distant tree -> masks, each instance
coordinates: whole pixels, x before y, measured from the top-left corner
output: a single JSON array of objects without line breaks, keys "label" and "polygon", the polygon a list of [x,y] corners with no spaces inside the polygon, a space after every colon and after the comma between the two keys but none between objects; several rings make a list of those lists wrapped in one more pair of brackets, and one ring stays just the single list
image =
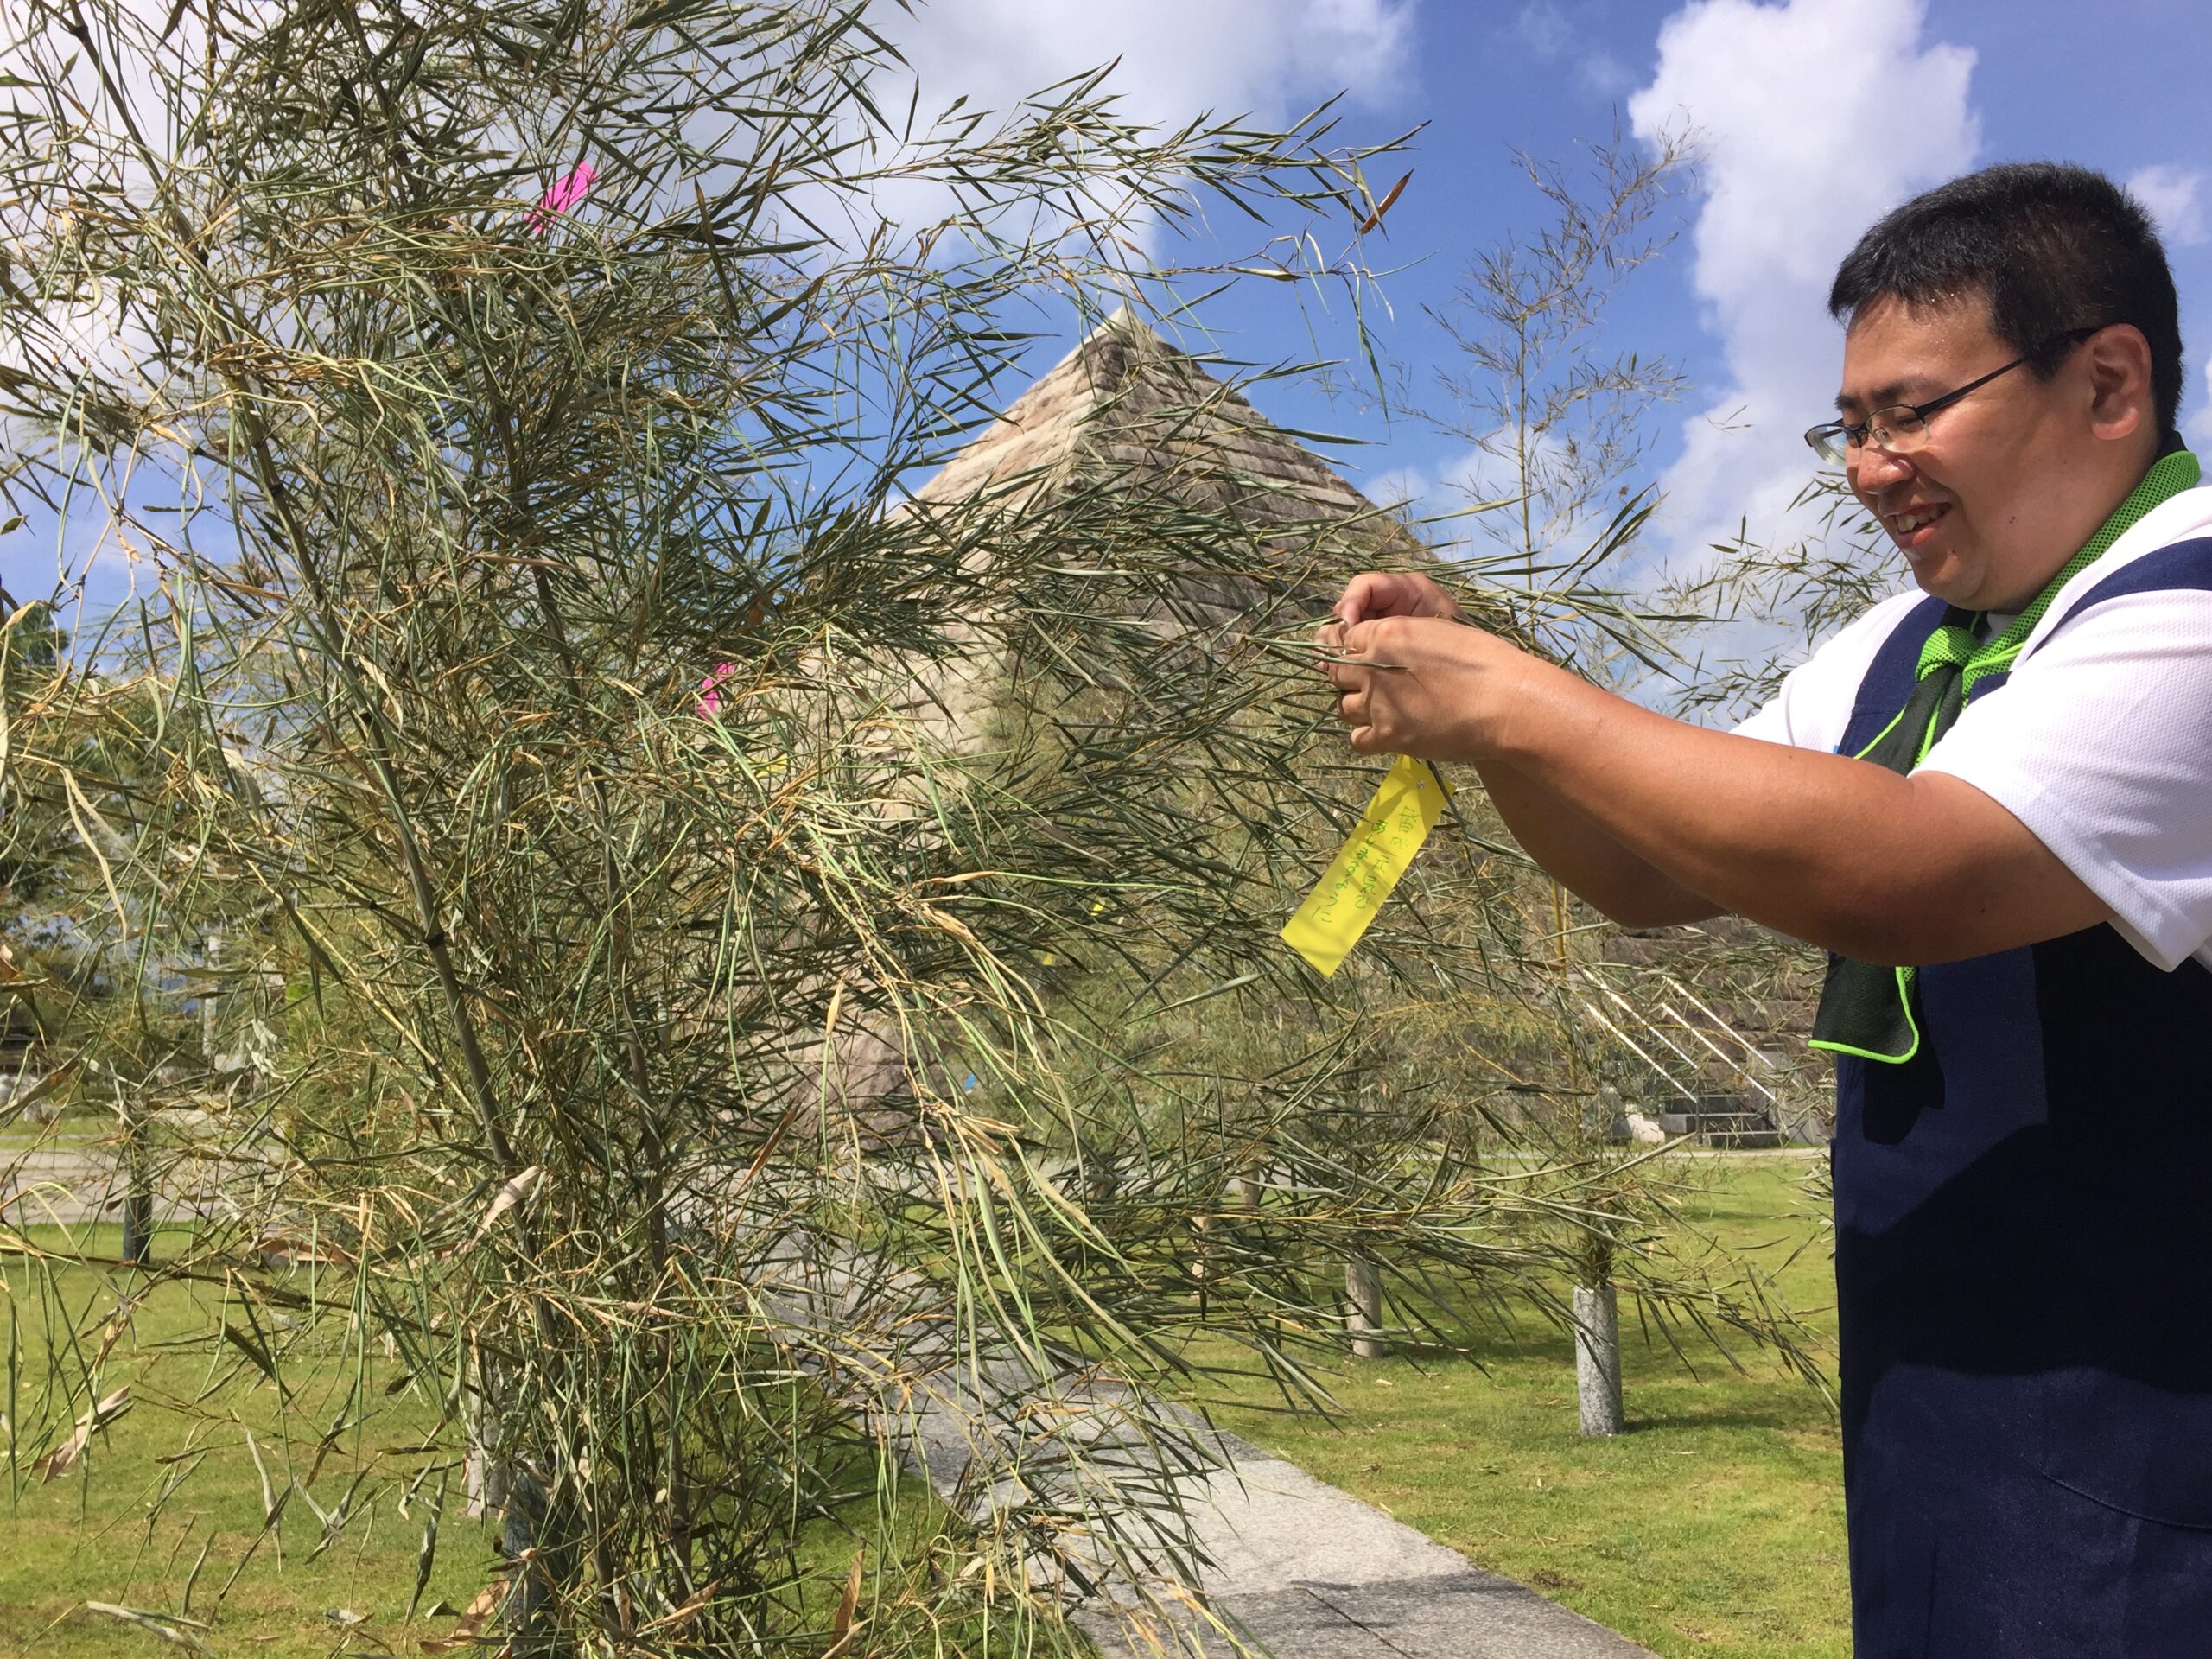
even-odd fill
[{"label": "distant tree", "polygon": [[1675,702],[1681,713],[1709,718],[1743,718],[1775,694],[1786,674],[1826,635],[1903,586],[1904,578],[1878,523],[1857,503],[1839,471],[1816,474],[1792,504],[1793,519],[1811,527],[1777,540],[1758,537],[1741,521],[1735,535],[1716,546],[1712,562],[1669,581],[1659,596],[1659,607],[1678,618],[1668,630],[1685,653],[1694,652]]},{"label": "distant tree", "polygon": [[[1652,607],[1668,620],[1656,626],[1675,654],[1674,708],[1683,717],[1719,723],[1743,718],[1777,693],[1785,675],[1835,629],[1900,588],[1904,580],[1886,535],[1853,499],[1839,471],[1815,474],[1791,505],[1796,532],[1775,538],[1755,536],[1746,522],[1713,550],[1713,559],[1669,581],[1656,595]],[[1808,1029],[1827,957],[1815,948],[1746,924],[1720,950],[1706,953],[1704,985],[1717,1001],[1793,1007]],[[1794,1042],[1767,1050],[1777,1064],[1766,1083],[1777,1097],[1777,1112],[1801,1139],[1825,1139],[1834,1110],[1834,1075],[1827,1057]]]},{"label": "distant tree", "polygon": [[[21,916],[49,893],[59,880],[74,837],[58,804],[32,791],[21,772],[0,772],[0,914]],[[56,625],[51,604],[41,600],[19,603],[4,586],[0,586],[0,720],[13,729],[57,675],[67,645],[66,633]]]},{"label": "distant tree", "polygon": [[1472,510],[1462,522],[1495,552],[1462,559],[1490,580],[1523,589],[1526,628],[1558,655],[1580,661],[1613,634],[1591,588],[1621,576],[1618,567],[1650,512],[1651,494],[1642,467],[1653,440],[1650,415],[1679,397],[1685,383],[1678,366],[1665,358],[1613,348],[1605,324],[1607,309],[1628,278],[1664,253],[1675,234],[1666,209],[1696,161],[1687,133],[1668,131],[1649,152],[1616,131],[1609,140],[1590,145],[1579,170],[1516,152],[1513,166],[1535,190],[1550,219],[1532,235],[1508,234],[1476,257],[1447,301],[1427,308],[1454,353],[1436,372],[1437,402],[1415,402],[1421,420],[1469,446],[1455,488]]},{"label": "distant tree", "polygon": [[[1618,681],[1667,658],[1672,645],[1629,563],[1657,499],[1647,470],[1656,413],[1681,397],[1686,380],[1671,360],[1616,346],[1607,312],[1626,281],[1662,256],[1676,234],[1668,207],[1696,165],[1691,135],[1672,130],[1647,149],[1616,130],[1573,168],[1516,154],[1514,164],[1535,191],[1548,218],[1534,234],[1509,234],[1475,258],[1450,300],[1429,311],[1454,350],[1421,418],[1469,446],[1453,482],[1466,511],[1436,522],[1465,527],[1475,547],[1453,548],[1458,572],[1515,599],[1516,626],[1536,647],[1590,676]],[[1684,1067],[1610,1007],[1602,922],[1579,913],[1557,883],[1518,861],[1467,925],[1493,932],[1513,918],[1500,952],[1516,969],[1503,996],[1439,995],[1414,1005],[1407,1016],[1434,1041],[1471,1057],[1468,1109],[1506,1141],[1535,1146],[1563,1176],[1552,1198],[1574,1217],[1561,1236],[1573,1262],[1571,1308],[1581,1433],[1609,1436],[1623,1429],[1618,1293],[1624,1286],[1663,1321],[1679,1318],[1719,1343],[1724,1325],[1776,1338],[1787,1361],[1815,1382],[1818,1375],[1755,1268],[1708,1245],[1681,1223],[1674,1175],[1622,1135],[1622,1117],[1647,1075],[1678,1089]],[[1489,823],[1483,838],[1502,844],[1503,826]],[[1488,817],[1471,793],[1465,810]]]}]

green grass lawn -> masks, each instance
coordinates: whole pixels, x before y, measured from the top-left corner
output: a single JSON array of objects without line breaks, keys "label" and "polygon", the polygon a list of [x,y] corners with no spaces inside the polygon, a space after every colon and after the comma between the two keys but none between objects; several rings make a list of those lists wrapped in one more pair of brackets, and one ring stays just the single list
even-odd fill
[{"label": "green grass lawn", "polygon": [[[276,1491],[284,1490],[288,1437],[295,1457],[309,1456],[340,1401],[341,1357],[289,1373],[289,1404],[236,1353],[213,1363],[205,1343],[168,1346],[188,1332],[205,1332],[220,1287],[162,1286],[128,1323],[104,1372],[104,1388],[131,1387],[131,1408],[97,1437],[75,1466],[48,1483],[25,1455],[10,1456],[0,1547],[0,1659],[55,1659],[184,1651],[124,1622],[81,1611],[86,1600],[184,1615],[186,1580],[193,1579],[189,1616],[214,1626],[196,1633],[217,1652],[283,1656],[417,1650],[419,1639],[450,1632],[454,1618],[405,1619],[422,1533],[422,1504],[405,1520],[396,1515],[391,1451],[420,1439],[435,1412],[408,1392],[385,1395],[381,1358],[369,1357],[371,1415],[339,1438],[309,1487],[317,1503],[331,1511],[364,1465],[384,1490],[318,1554],[323,1524],[296,1495],[286,1505],[276,1536],[263,1537],[263,1488],[241,1430],[252,1431]],[[68,1317],[54,1319],[35,1291],[34,1270],[19,1258],[0,1262],[6,1282],[14,1418],[31,1437],[47,1357],[46,1333],[67,1329],[96,1346],[117,1305],[113,1281],[90,1268],[63,1269],[54,1281]],[[442,1600],[465,1606],[490,1578],[492,1534],[482,1523],[462,1519],[455,1480],[423,1609]],[[86,1248],[111,1254],[120,1242],[111,1226],[84,1230]],[[189,1476],[156,1512],[152,1501],[170,1478]],[[35,1230],[54,1249],[60,1230]],[[189,1446],[198,1455],[168,1461]]]},{"label": "green grass lawn", "polygon": [[[1840,1440],[1827,1405],[1807,1384],[1751,1353],[1748,1376],[1692,1348],[1699,1375],[1688,1376],[1657,1335],[1647,1345],[1627,1305],[1622,1308],[1627,1433],[1609,1441],[1580,1438],[1570,1339],[1535,1314],[1516,1317],[1476,1338],[1483,1370],[1463,1358],[1350,1362],[1331,1379],[1343,1412],[1335,1424],[1268,1411],[1260,1389],[1237,1389],[1216,1421],[1495,1570],[1529,1584],[1671,1659],[1849,1655]],[[1715,1235],[1777,1266],[1816,1228],[1816,1203],[1802,1187],[1806,1161],[1708,1161],[1685,1176],[1707,1187],[1683,1206]],[[1818,1240],[1779,1276],[1791,1306],[1833,1342],[1832,1279],[1827,1248]]]},{"label": "green grass lawn", "polygon": [[35,1150],[60,1150],[83,1151],[97,1147],[116,1134],[113,1121],[74,1116],[54,1122],[25,1122],[15,1120],[0,1125],[0,1165],[16,1154]]},{"label": "green grass lawn", "polygon": [[[457,1616],[498,1573],[493,1523],[463,1517],[461,1476],[453,1472],[433,1571],[415,1618],[408,1620],[426,1509],[419,1498],[404,1519],[397,1509],[437,1414],[414,1389],[385,1390],[399,1370],[375,1351],[356,1357],[338,1344],[285,1369],[289,1402],[233,1350],[208,1348],[211,1311],[219,1320],[221,1288],[166,1283],[138,1306],[103,1372],[104,1390],[130,1384],[133,1403],[60,1478],[44,1482],[33,1460],[50,1439],[36,1427],[48,1332],[70,1331],[95,1346],[107,1330],[121,1280],[87,1268],[61,1268],[54,1281],[67,1317],[57,1317],[21,1257],[0,1257],[0,1446],[10,1447],[0,1478],[0,1659],[74,1659],[189,1651],[83,1605],[92,1600],[203,1622],[181,1628],[224,1658],[332,1659],[345,1654],[412,1656],[455,1631]],[[891,1497],[888,1551],[873,1497],[856,1496],[842,1523],[815,1522],[801,1546],[806,1622],[825,1629],[860,1548],[870,1575],[861,1608],[874,1627],[920,1618],[910,1601],[887,1607],[917,1564],[938,1557],[948,1516],[919,1483],[900,1483]],[[327,1512],[365,1469],[355,1517],[321,1551],[324,1524],[295,1494],[275,1535],[264,1537],[263,1485],[244,1435],[251,1431],[276,1493],[295,1472]],[[340,1411],[346,1373],[359,1358],[369,1414],[346,1427],[308,1479],[315,1446]],[[1010,1635],[1003,1610],[987,1630],[981,1612],[945,1629],[950,1652],[1005,1652]],[[79,1249],[112,1255],[119,1230],[102,1225],[77,1230]],[[190,1478],[156,1508],[152,1500],[181,1471]],[[60,1248],[61,1229],[38,1228],[43,1249]]]}]

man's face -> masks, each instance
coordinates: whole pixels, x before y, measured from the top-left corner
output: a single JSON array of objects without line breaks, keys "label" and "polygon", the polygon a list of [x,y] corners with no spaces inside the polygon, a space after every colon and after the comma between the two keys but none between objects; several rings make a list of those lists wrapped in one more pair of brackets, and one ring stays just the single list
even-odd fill
[{"label": "man's face", "polygon": [[[2076,531],[2084,508],[2072,498],[2102,484],[2084,477],[2083,450],[2099,448],[2086,427],[2084,398],[2069,386],[2063,359],[2060,374],[2047,383],[2024,364],[1930,416],[1921,448],[1894,456],[1870,441],[1851,454],[1846,469],[1851,488],[1903,551],[1919,588],[1967,610],[2023,608],[2101,519],[2095,516]],[[1840,417],[1855,423],[1887,405],[1925,404],[1995,370],[2022,353],[1991,332],[1985,297],[1977,295],[1927,306],[1881,298],[1858,313],[1846,337]]]}]

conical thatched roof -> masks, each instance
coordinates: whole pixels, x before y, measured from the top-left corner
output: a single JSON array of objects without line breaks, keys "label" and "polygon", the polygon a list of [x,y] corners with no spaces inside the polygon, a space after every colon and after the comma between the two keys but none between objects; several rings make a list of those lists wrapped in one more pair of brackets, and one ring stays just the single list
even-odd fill
[{"label": "conical thatched roof", "polygon": [[[963,509],[980,502],[1033,524],[1051,522],[1053,501],[1099,489],[1195,513],[1237,531],[1160,575],[1160,594],[1145,616],[1165,640],[1193,630],[1235,630],[1288,590],[1299,612],[1320,616],[1346,571],[1364,563],[1402,564],[1428,556],[1419,541],[1291,434],[1272,424],[1243,397],[1123,306],[1100,325],[917,491],[910,512],[925,520],[933,508]],[[920,733],[957,747],[981,728],[1004,668],[982,644],[938,660],[918,675],[922,702],[908,710]]]},{"label": "conical thatched roof", "polygon": [[1419,543],[1296,438],[1272,424],[1240,395],[1123,306],[1090,334],[916,493],[922,502],[955,502],[994,493],[1014,502],[1084,480],[1109,480],[1128,488],[1166,491],[1198,507],[1229,511],[1255,529],[1338,538],[1383,556],[1420,556]]}]

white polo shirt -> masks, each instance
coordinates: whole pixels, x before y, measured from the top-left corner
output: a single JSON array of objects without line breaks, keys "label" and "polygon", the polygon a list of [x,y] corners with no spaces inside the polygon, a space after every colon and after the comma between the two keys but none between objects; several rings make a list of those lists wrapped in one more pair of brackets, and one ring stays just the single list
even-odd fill
[{"label": "white polo shirt", "polygon": [[[2147,960],[2169,971],[2193,955],[2212,967],[2212,586],[2177,586],[2118,594],[2077,610],[2081,601],[2118,572],[2163,548],[2212,536],[2212,486],[2198,486],[2161,502],[2061,590],[2030,635],[2005,683],[1968,703],[1919,768],[1955,775],[2007,808],[2113,912],[2113,925]],[[1735,730],[1762,740],[1832,751],[1841,742],[1861,682],[1889,633],[1927,596],[1916,589],[1879,603],[1843,628],[1788,676],[1775,696]],[[2195,566],[2212,572],[2211,549]]]}]

